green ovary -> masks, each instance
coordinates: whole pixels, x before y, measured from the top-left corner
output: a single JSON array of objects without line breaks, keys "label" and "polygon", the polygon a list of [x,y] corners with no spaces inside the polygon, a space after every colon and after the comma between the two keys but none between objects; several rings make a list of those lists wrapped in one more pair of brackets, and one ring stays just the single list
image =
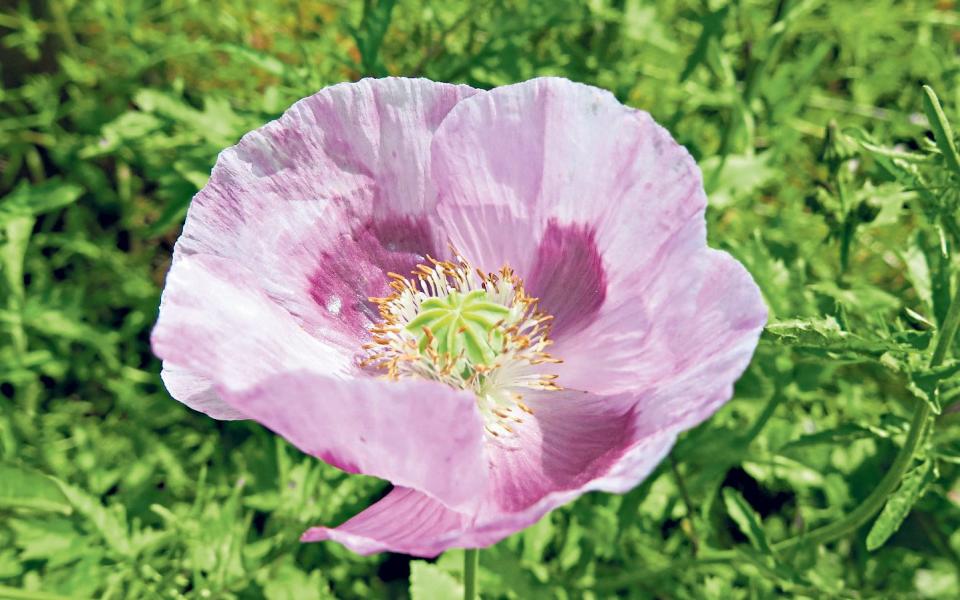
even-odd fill
[{"label": "green ovary", "polygon": [[[419,314],[407,324],[406,329],[417,336],[420,353],[424,352],[430,344],[439,355],[455,357],[462,355],[470,365],[489,365],[503,349],[503,334],[500,326],[510,314],[509,309],[491,300],[484,290],[476,290],[465,294],[455,291],[442,298],[430,298],[422,302]],[[427,328],[431,335],[427,335]]]}]

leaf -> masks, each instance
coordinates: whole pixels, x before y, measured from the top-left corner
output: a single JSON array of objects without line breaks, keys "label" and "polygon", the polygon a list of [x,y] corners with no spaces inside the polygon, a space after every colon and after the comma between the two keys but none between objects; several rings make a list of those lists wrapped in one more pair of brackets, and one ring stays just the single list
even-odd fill
[{"label": "leaf", "polygon": [[291,556],[271,571],[261,571],[259,578],[263,586],[263,595],[266,600],[321,600],[332,596],[329,592],[329,587],[319,570],[312,571],[308,574],[298,568],[292,558]]},{"label": "leaf", "polygon": [[745,563],[751,564],[772,579],[776,580],[788,590],[792,589],[795,586],[800,586],[809,585],[800,574],[795,571],[792,567],[786,564],[782,564],[775,561],[772,556],[763,554],[753,549],[740,545],[735,550],[736,554]]},{"label": "leaf", "polygon": [[130,540],[129,530],[123,505],[114,505],[108,508],[103,505],[100,500],[73,486],[64,483],[60,485],[62,491],[77,512],[87,518],[109,547],[122,556],[132,556],[133,552]]},{"label": "leaf", "polygon": [[7,241],[0,248],[0,263],[8,286],[12,293],[13,298],[22,300],[25,295],[23,273],[24,259],[35,219],[29,216],[22,216],[10,219],[4,223],[3,233]]},{"label": "leaf", "polygon": [[410,584],[410,595],[413,600],[437,600],[456,599],[463,596],[463,586],[450,575],[435,565],[422,561],[413,561],[411,565]]},{"label": "leaf", "polygon": [[953,171],[955,175],[960,176],[960,158],[954,140],[952,128],[944,113],[938,98],[930,86],[924,85],[923,105],[938,147],[942,153],[949,168]]},{"label": "leaf", "polygon": [[824,444],[848,444],[854,441],[875,436],[877,432],[862,426],[851,423],[845,423],[837,427],[807,434],[789,442],[780,448],[781,452],[799,448]]},{"label": "leaf", "polygon": [[729,5],[724,5],[715,11],[709,12],[701,18],[702,28],[701,33],[693,50],[688,57],[685,65],[679,77],[679,82],[682,83],[690,77],[699,65],[705,61],[711,39],[721,37],[723,33],[723,22],[729,10]]},{"label": "leaf", "polygon": [[830,280],[808,286],[811,290],[830,297],[847,308],[858,313],[867,314],[879,311],[886,311],[900,309],[900,300],[895,296],[878,288],[867,285],[854,285],[847,287],[841,287]]},{"label": "leaf", "polygon": [[51,518],[47,516],[41,519],[11,519],[7,522],[14,533],[16,544],[21,550],[20,556],[21,560],[29,560],[42,559],[48,561],[48,566],[71,563],[95,551],[90,542],[75,528],[70,520],[60,517]]},{"label": "leaf", "polygon": [[838,322],[832,316],[823,318],[795,319],[778,320],[770,322],[765,329],[777,339],[800,345],[826,346],[848,338],[850,334],[840,329]]},{"label": "leaf", "polygon": [[960,361],[951,359],[944,364],[934,368],[923,368],[911,370],[909,376],[908,389],[918,398],[928,403],[935,415],[941,414],[942,410],[939,394],[941,385],[945,383],[952,383],[958,380],[957,376],[960,371]]},{"label": "leaf", "polygon": [[934,303],[932,295],[931,274],[926,255],[920,248],[917,243],[913,243],[898,253],[906,268],[905,275],[910,282],[917,295],[927,309],[932,311]]},{"label": "leaf", "polygon": [[360,25],[351,31],[361,57],[362,67],[365,75],[374,76],[384,76],[388,74],[380,57],[380,48],[392,20],[392,13],[397,0],[377,0],[365,3],[365,8]]},{"label": "leaf", "polygon": [[180,224],[189,207],[191,200],[190,196],[185,195],[181,198],[173,201],[168,204],[156,221],[149,226],[144,232],[144,236],[148,238],[155,237],[164,233],[169,229],[176,224]]},{"label": "leaf", "polygon": [[281,76],[285,75],[288,69],[286,64],[281,60],[272,55],[266,53],[249,47],[236,44],[226,43],[215,46],[215,49],[220,50],[232,56],[243,60],[269,73],[277,76]]},{"label": "leaf", "polygon": [[755,191],[777,174],[777,170],[769,166],[768,154],[755,154],[751,155],[729,155],[725,157],[713,156],[700,162],[704,172],[713,174],[706,183],[710,186],[707,191],[712,208],[724,208],[731,205],[739,198],[749,198],[752,202]]},{"label": "leaf", "polygon": [[839,323],[832,317],[819,318],[776,320],[769,323],[765,329],[765,336],[785,345],[820,355],[826,355],[837,358],[861,359],[865,357],[877,360],[886,352],[899,348],[895,343],[873,339],[866,339],[840,328]]},{"label": "leaf", "polygon": [[531,566],[537,563],[528,563],[520,556],[504,544],[498,544],[483,551],[481,555],[480,586],[486,597],[493,597],[512,595],[517,598],[535,598],[542,593],[546,579],[541,577],[536,568]]},{"label": "leaf", "polygon": [[9,508],[29,509],[41,511],[58,512],[64,514],[70,514],[73,509],[55,480],[39,472],[15,465],[0,463],[0,509]]},{"label": "leaf", "polygon": [[151,89],[145,88],[138,91],[135,95],[133,101],[142,111],[162,116],[175,121],[187,123],[200,127],[203,113],[190,105],[181,98],[169,93]]},{"label": "leaf", "polygon": [[144,138],[149,134],[161,128],[164,124],[163,120],[149,113],[138,111],[128,111],[102,127],[100,140],[96,144],[85,147],[81,153],[81,158],[90,158],[108,153],[118,148],[126,142],[137,140]]},{"label": "leaf", "polygon": [[897,490],[891,494],[867,536],[866,547],[870,552],[883,546],[890,536],[897,531],[915,504],[924,494],[928,485],[935,479],[935,474],[932,461],[927,460],[907,473]]},{"label": "leaf", "polygon": [[24,567],[17,558],[16,553],[10,548],[4,550],[0,550],[0,580],[12,578],[20,575],[23,571]]},{"label": "leaf", "polygon": [[4,226],[15,218],[37,216],[66,206],[74,202],[81,194],[83,190],[80,186],[54,178],[40,184],[33,185],[25,181],[21,182],[14,190],[0,201],[0,226]]},{"label": "leaf", "polygon": [[542,561],[545,552],[554,535],[554,528],[549,514],[539,521],[522,532],[523,546],[523,550],[522,555],[525,561],[533,562]]},{"label": "leaf", "polygon": [[728,513],[744,534],[749,539],[752,546],[765,554],[773,554],[771,550],[761,523],[759,516],[738,490],[726,487],[722,491],[725,505]]}]

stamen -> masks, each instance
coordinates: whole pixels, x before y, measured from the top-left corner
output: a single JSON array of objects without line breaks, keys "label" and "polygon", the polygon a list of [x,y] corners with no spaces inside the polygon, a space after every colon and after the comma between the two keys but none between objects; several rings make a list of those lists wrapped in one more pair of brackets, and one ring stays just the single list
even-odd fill
[{"label": "stamen", "polygon": [[552,343],[547,336],[553,316],[538,311],[537,299],[526,295],[521,279],[506,265],[496,273],[483,273],[458,255],[455,263],[427,256],[427,264],[416,265],[410,278],[388,272],[392,294],[383,298],[370,297],[370,301],[377,305],[382,321],[370,327],[371,341],[362,347],[368,353],[360,362],[361,366],[382,371],[387,378],[415,377],[436,380],[475,394],[489,434],[502,442],[516,436],[512,424],[523,423],[523,415],[533,415],[534,411],[522,401],[521,389],[558,390],[557,375],[541,372],[541,365],[562,363],[544,350]]}]

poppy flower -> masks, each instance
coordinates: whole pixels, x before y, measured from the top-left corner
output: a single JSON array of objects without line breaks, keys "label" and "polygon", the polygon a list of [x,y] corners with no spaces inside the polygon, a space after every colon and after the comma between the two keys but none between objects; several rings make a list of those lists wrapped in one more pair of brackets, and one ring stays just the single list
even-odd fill
[{"label": "poppy flower", "polygon": [[302,536],[305,541],[334,540],[361,554],[392,551],[431,557],[450,547],[482,547],[496,542],[591,489],[623,493],[645,478],[669,451],[678,433],[700,423],[726,402],[753,352],[767,315],[758,287],[736,259],[706,246],[704,190],[696,163],[647,113],[622,106],[609,92],[557,78],[540,78],[487,91],[418,79],[386,78],[332,86],[296,103],[281,118],[249,133],[220,155],[208,184],[194,197],[173,257],[151,343],[163,363],[162,379],[174,398],[217,419],[255,419],[306,452],[338,468],[390,480],[394,487],[383,499],[338,527],[313,527]]}]

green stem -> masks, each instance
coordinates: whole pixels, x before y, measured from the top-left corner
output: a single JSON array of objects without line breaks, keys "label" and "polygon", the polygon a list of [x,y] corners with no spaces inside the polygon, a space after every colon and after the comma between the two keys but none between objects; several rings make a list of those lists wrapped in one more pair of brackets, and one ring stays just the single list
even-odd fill
[{"label": "green stem", "polygon": [[863,525],[882,508],[888,496],[896,489],[912,462],[930,413],[929,403],[918,401],[906,440],[895,458],[894,462],[874,490],[859,506],[839,520],[804,534],[785,540],[773,545],[775,551],[789,550],[803,543],[822,544],[842,538],[858,529]]},{"label": "green stem", "polygon": [[960,325],[960,284],[956,292],[946,315],[943,326],[937,340],[937,344],[929,367],[934,368],[940,366],[945,359],[947,354],[952,346],[954,338]]},{"label": "green stem", "polygon": [[[918,400],[905,442],[899,451],[893,463],[872,493],[855,509],[839,520],[802,535],[779,542],[773,546],[774,550],[779,551],[792,549],[802,543],[822,544],[837,540],[855,531],[881,510],[887,498],[896,488],[911,465],[931,414],[930,404]],[[939,334],[930,364],[930,368],[936,368],[942,364],[953,344],[960,322],[960,284],[958,286]]]},{"label": "green stem", "polygon": [[772,396],[748,432],[739,442],[744,446],[749,445],[758,436],[784,399],[784,394],[779,388],[774,391]]},{"label": "green stem", "polygon": [[475,600],[479,597],[476,579],[479,562],[479,549],[464,549],[464,600]]},{"label": "green stem", "polygon": [[[888,495],[895,490],[911,463],[921,441],[931,413],[928,402],[918,401],[906,439],[890,468],[877,486],[863,503],[839,520],[807,533],[773,544],[773,549],[778,552],[792,549],[803,543],[823,544],[842,538],[858,529],[881,509]],[[688,561],[680,561],[660,571],[647,572],[639,575],[633,573],[620,578],[611,578],[599,583],[596,589],[615,589],[634,583],[634,579],[665,576],[677,571],[706,565],[740,560],[741,556],[734,549],[720,550],[703,549],[698,557]],[[958,286],[939,334],[930,364],[931,368],[941,365],[953,344],[960,322],[960,286]],[[777,405],[772,403],[770,414]]]},{"label": "green stem", "polygon": [[690,529],[688,537],[691,543],[693,556],[697,556],[699,549],[699,539],[694,522],[695,514],[692,502],[674,456],[673,453],[669,453],[668,458],[672,474],[684,503],[686,512],[686,519]]}]

